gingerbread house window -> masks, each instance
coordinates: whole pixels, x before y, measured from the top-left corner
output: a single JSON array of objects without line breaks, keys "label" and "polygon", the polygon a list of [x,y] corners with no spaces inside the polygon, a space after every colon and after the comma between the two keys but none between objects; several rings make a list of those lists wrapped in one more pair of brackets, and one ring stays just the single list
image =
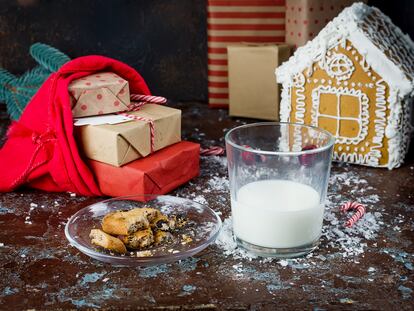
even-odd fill
[{"label": "gingerbread house window", "polygon": [[369,118],[368,111],[368,97],[359,90],[344,88],[338,88],[327,86],[320,86],[312,91],[312,125],[323,128],[335,135],[338,143],[353,144],[357,144],[364,140],[367,134]]}]

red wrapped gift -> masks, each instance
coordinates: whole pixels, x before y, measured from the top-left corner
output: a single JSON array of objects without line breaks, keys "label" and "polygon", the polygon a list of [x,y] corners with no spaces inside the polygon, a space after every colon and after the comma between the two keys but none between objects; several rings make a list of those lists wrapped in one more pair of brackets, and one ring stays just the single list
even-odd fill
[{"label": "red wrapped gift", "polygon": [[121,167],[117,167],[97,161],[88,160],[89,166],[94,173],[100,189],[103,194],[110,196],[121,196],[143,194],[165,194],[169,192],[193,178],[199,175],[199,158],[200,148],[199,144],[183,141],[156,152],[150,156],[136,160]]}]

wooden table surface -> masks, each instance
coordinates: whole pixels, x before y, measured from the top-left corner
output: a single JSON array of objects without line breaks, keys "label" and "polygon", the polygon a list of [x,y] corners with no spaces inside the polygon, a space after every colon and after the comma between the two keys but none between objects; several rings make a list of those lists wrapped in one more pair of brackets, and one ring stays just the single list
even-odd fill
[{"label": "wooden table surface", "polygon": [[[72,197],[67,193],[49,193],[28,189],[22,189],[12,193],[0,194],[0,310],[91,308],[118,309],[164,309],[168,310],[189,309],[273,310],[278,309],[391,309],[414,310],[414,292],[414,162],[412,151],[403,167],[391,171],[344,164],[333,164],[329,193],[330,211],[325,220],[324,234],[320,246],[312,255],[302,259],[285,261],[275,260],[249,259],[214,244],[192,258],[175,263],[143,268],[116,267],[102,263],[88,257],[69,245],[64,234],[65,221],[76,211],[103,198]],[[177,104],[183,111],[183,137],[188,140],[199,142],[204,146],[223,145],[223,133],[230,128],[252,120],[230,119],[224,110],[211,110],[199,103]],[[176,190],[172,194],[206,201],[210,207],[219,212],[224,221],[230,214],[229,195],[226,185],[218,187],[212,180],[225,181],[227,172],[223,161],[217,158],[201,158],[201,176]],[[343,228],[338,222],[344,219],[335,206],[347,200],[361,200],[367,204],[370,215],[365,224],[352,231]],[[2,109],[0,123],[0,138],[4,135],[9,122]],[[31,203],[38,205],[31,209]]]}]

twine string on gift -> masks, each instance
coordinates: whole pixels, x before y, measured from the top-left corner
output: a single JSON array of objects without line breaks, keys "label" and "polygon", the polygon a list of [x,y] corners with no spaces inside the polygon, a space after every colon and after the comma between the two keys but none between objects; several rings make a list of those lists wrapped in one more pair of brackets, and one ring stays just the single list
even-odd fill
[{"label": "twine string on gift", "polygon": [[129,114],[127,113],[122,113],[120,114],[135,120],[147,122],[149,123],[150,131],[150,143],[151,153],[153,153],[155,148],[155,129],[154,122],[152,119],[138,116]]},{"label": "twine string on gift", "polygon": [[[129,105],[129,112],[134,111],[139,111],[144,105],[149,104],[164,104],[168,101],[166,98],[158,96],[146,95],[135,94],[131,94],[130,97],[131,101],[135,101]],[[134,120],[148,122],[150,129],[150,151],[152,154],[155,150],[155,127],[154,122],[151,118],[147,118],[130,114],[126,112],[119,113]]]},{"label": "twine string on gift", "polygon": [[349,210],[356,210],[356,212],[345,222],[345,226],[349,228],[353,226],[360,218],[362,218],[366,211],[366,210],[365,206],[357,202],[345,202],[340,208],[340,212],[345,213]]}]

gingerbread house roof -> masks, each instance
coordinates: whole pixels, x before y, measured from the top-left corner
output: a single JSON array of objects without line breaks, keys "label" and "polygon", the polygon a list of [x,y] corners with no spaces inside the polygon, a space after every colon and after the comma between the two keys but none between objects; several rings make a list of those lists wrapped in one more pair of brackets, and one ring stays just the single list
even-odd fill
[{"label": "gingerbread house roof", "polygon": [[291,58],[276,69],[277,83],[291,83],[294,75],[312,66],[317,61],[324,63],[326,52],[330,49],[340,44],[345,45],[346,40],[350,41],[363,57],[362,62],[366,61],[387,83],[401,98],[414,93],[414,44],[408,35],[403,34],[401,30],[385,15],[377,8],[368,6],[363,3],[356,3],[345,9],[334,19],[312,40],[302,47],[298,48]]}]

